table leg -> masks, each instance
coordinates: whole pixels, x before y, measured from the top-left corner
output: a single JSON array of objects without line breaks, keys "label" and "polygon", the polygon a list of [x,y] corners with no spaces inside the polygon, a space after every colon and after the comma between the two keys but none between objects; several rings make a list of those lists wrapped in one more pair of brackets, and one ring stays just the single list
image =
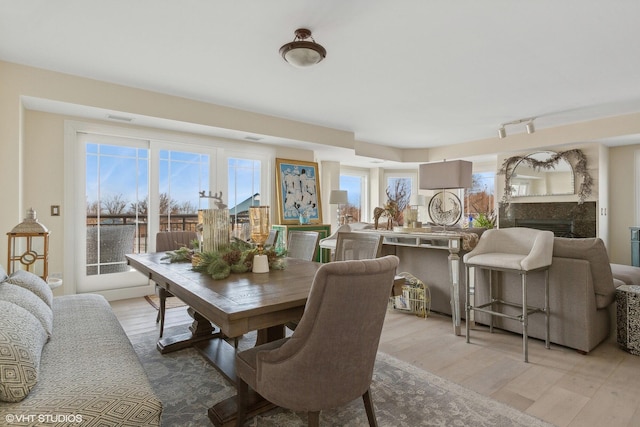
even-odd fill
[{"label": "table leg", "polygon": [[186,310],[194,320],[189,328],[190,332],[174,336],[161,338],[157,344],[157,349],[163,354],[183,349],[189,347],[198,342],[215,338],[221,338],[222,334],[212,323],[190,307]]},{"label": "table leg", "polygon": [[460,249],[460,239],[456,238],[454,239],[449,239],[449,255],[448,260],[450,273],[451,295],[451,306],[453,329],[455,335],[461,335],[461,319],[459,295],[460,279],[459,269],[460,265],[460,258],[458,254]]},{"label": "table leg", "polygon": [[[218,340],[208,343],[203,343],[196,346],[202,351],[205,352],[210,359],[215,358],[214,365],[232,382],[236,383],[235,370],[235,352],[229,352],[230,345],[223,348],[222,340]],[[217,427],[234,426],[237,412],[236,396],[235,395],[216,404],[208,410],[208,416],[212,423]],[[267,401],[254,391],[249,389],[248,416],[253,416],[269,410],[275,407],[275,405]],[[284,338],[285,334],[285,329],[284,325],[276,326],[258,330],[256,341],[256,345],[262,344],[279,339]]]}]

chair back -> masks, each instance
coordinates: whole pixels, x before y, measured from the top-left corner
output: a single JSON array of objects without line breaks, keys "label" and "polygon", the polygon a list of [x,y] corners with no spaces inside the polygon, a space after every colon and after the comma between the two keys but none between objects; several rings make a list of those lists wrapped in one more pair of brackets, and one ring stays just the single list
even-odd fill
[{"label": "chair back", "polygon": [[491,266],[500,268],[529,271],[550,265],[552,261],[554,237],[553,232],[522,227],[511,227],[513,228],[493,229],[487,230],[481,236],[475,248],[463,256],[464,263]]},{"label": "chair back", "polygon": [[383,236],[376,233],[352,232],[340,232],[337,237],[335,257],[335,261],[340,261],[377,258],[381,255]]},{"label": "chair back", "polygon": [[97,274],[98,269],[90,264],[98,264],[98,247],[99,251],[100,274],[129,271],[129,267],[125,258],[125,254],[134,252],[135,225],[103,225],[99,226],[91,226],[87,228],[87,261],[89,274]]},{"label": "chair back", "polygon": [[193,240],[197,239],[197,233],[194,231],[164,231],[156,233],[156,252],[162,252],[176,250],[185,247],[191,248]]},{"label": "chair back", "polygon": [[296,258],[311,261],[315,259],[318,247],[320,233],[316,231],[310,231],[292,230],[288,232],[287,251],[287,256],[291,258]]},{"label": "chair back", "polygon": [[275,229],[271,229],[268,236],[267,240],[266,240],[264,245],[265,247],[272,246],[276,244],[279,232],[279,230]]},{"label": "chair back", "polygon": [[342,405],[363,395],[370,387],[381,332],[393,281],[399,260],[393,255],[376,259],[333,262],[322,265],[316,273],[302,318],[292,336],[278,349],[257,352],[257,392],[274,404],[298,411],[317,411]]}]

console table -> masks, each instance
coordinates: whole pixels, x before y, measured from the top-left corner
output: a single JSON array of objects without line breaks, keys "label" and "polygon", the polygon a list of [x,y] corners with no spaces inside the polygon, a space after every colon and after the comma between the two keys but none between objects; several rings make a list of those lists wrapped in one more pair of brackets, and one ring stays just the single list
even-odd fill
[{"label": "console table", "polygon": [[[444,256],[438,258],[443,261],[433,260],[439,268],[448,270],[450,297],[450,304],[454,334],[461,335],[461,309],[460,292],[461,278],[463,269],[459,254],[463,247],[463,239],[471,237],[470,233],[448,232],[431,232],[427,233],[417,232],[400,232],[380,230],[361,230],[362,233],[376,233],[383,236],[383,255],[394,254],[398,256],[401,264],[398,271],[405,269],[416,276],[421,276],[417,270],[419,265],[424,266],[424,249],[431,249],[446,255],[446,262]],[[430,287],[433,305],[434,291],[437,296],[437,290],[430,286],[429,271],[421,278]],[[477,241],[477,235],[473,234],[472,243],[473,247]]]}]

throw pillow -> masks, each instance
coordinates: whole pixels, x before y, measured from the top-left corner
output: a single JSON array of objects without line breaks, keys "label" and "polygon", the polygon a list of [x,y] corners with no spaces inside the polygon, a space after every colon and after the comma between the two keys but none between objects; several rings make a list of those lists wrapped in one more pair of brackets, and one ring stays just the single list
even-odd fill
[{"label": "throw pillow", "polygon": [[19,402],[25,398],[37,383],[42,349],[46,342],[47,336],[39,321],[25,309],[7,301],[0,301],[0,400],[7,402]]},{"label": "throw pillow", "polygon": [[6,272],[3,266],[0,265],[0,282],[5,281],[8,277]]},{"label": "throw pillow", "polygon": [[42,278],[35,274],[24,270],[17,270],[8,277],[7,282],[20,286],[29,290],[37,295],[50,307],[52,307],[53,293],[49,286]]},{"label": "throw pillow", "polygon": [[16,285],[6,282],[0,283],[0,300],[13,303],[27,310],[40,321],[49,338],[52,334],[53,322],[53,313],[50,307],[46,304],[36,295],[28,290]]}]

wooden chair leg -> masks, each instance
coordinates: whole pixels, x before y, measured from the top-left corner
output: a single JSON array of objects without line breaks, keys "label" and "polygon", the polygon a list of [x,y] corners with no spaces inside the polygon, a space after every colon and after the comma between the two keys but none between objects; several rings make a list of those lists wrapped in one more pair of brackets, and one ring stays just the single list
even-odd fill
[{"label": "wooden chair leg", "polygon": [[236,385],[237,389],[237,407],[236,426],[239,427],[243,425],[246,417],[247,408],[248,400],[248,385],[245,381],[238,377]]},{"label": "wooden chair leg", "polygon": [[377,427],[377,422],[373,402],[371,396],[370,389],[367,390],[362,396],[367,416],[370,427]]},{"label": "wooden chair leg", "polygon": [[312,412],[308,412],[308,426],[311,427],[319,427],[319,418],[320,412],[318,411],[314,411]]}]

